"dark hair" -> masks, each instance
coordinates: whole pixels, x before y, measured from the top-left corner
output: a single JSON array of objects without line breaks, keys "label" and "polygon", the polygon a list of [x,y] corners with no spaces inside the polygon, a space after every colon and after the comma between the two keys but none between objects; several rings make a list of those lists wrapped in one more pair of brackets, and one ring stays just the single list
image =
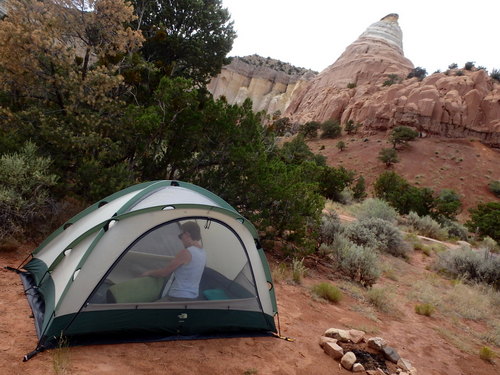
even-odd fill
[{"label": "dark hair", "polygon": [[181,228],[183,232],[185,232],[189,233],[192,239],[196,241],[202,240],[201,239],[201,233],[199,225],[195,222],[194,221],[190,221],[181,225]]}]

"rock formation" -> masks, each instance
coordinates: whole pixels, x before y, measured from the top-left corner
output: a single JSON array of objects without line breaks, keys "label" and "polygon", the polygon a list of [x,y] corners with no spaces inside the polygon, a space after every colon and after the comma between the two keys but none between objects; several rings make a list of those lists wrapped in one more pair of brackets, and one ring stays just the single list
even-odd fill
[{"label": "rock formation", "polygon": [[258,67],[236,60],[230,65],[225,67],[220,75],[211,82],[209,89],[216,96],[225,95],[230,103],[242,103],[247,97],[253,100],[255,110],[265,110],[269,113],[279,110],[294,123],[304,123],[312,120],[321,122],[331,119],[339,120],[343,124],[349,120],[362,124],[364,129],[386,130],[399,125],[415,127],[423,136],[434,135],[457,138],[474,138],[494,147],[500,147],[500,83],[488,76],[486,71],[479,69],[454,69],[441,73],[435,73],[421,80],[417,78],[406,79],[408,75],[414,68],[413,63],[404,56],[401,30],[398,24],[398,14],[390,14],[368,27],[345,51],[333,64],[315,76],[311,74],[290,76],[267,67]]},{"label": "rock formation", "polygon": [[268,58],[266,59],[256,55],[239,58],[234,58],[230,64],[223,67],[221,73],[211,81],[207,87],[210,92],[217,98],[224,96],[230,104],[242,104],[248,97],[253,101],[253,111],[265,111],[270,114],[279,111],[283,113],[288,106],[294,93],[317,73],[301,68],[296,68],[284,63]]}]

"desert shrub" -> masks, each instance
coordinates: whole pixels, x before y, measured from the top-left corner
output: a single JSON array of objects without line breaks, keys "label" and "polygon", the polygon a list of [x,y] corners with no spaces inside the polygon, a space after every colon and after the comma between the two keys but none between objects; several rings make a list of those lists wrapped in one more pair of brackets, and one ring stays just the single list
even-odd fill
[{"label": "desert shrub", "polygon": [[420,315],[428,316],[429,317],[434,313],[435,309],[435,308],[432,304],[428,303],[424,303],[420,304],[417,304],[415,307],[415,312]]},{"label": "desert shrub", "polygon": [[332,252],[330,256],[333,262],[333,266],[341,273],[353,280],[356,281],[365,286],[372,286],[380,276],[381,271],[378,262],[378,257],[375,251],[369,247],[365,247],[354,244],[343,236],[337,236],[332,246]]},{"label": "desert shrub", "polygon": [[366,191],[365,180],[363,176],[360,176],[356,181],[356,182],[352,188],[353,195],[353,199],[358,200],[364,199],[367,195]]},{"label": "desert shrub", "polygon": [[349,84],[348,82],[347,88],[350,89],[355,88],[357,86],[356,83],[354,83],[350,82]]},{"label": "desert shrub", "polygon": [[458,64],[456,63],[452,63],[447,67],[450,69],[456,69],[458,66]]},{"label": "desert shrub", "polygon": [[321,128],[322,132],[321,134],[321,138],[336,138],[340,136],[341,134],[341,127],[338,121],[336,120],[327,120],[321,124]]},{"label": "desert shrub", "polygon": [[479,244],[481,248],[485,249],[491,252],[497,253],[500,249],[499,248],[500,245],[494,240],[491,237],[487,236],[485,237],[484,237],[480,244]]},{"label": "desert shrub", "polygon": [[421,217],[413,211],[407,215],[407,224],[412,227],[414,231],[424,236],[437,239],[445,239],[449,236],[445,229],[442,228],[440,224],[429,216],[426,215]]},{"label": "desert shrub", "polygon": [[387,75],[388,79],[387,80],[383,82],[383,86],[390,86],[397,83],[401,83],[402,79],[396,74],[389,74]]},{"label": "desert shrub", "polygon": [[343,151],[346,147],[346,146],[345,142],[341,141],[339,141],[338,143],[337,141],[336,147],[341,151]]},{"label": "desert shrub", "polygon": [[299,131],[305,138],[316,138],[320,127],[320,123],[315,121],[310,121],[300,126]]},{"label": "desert shrub", "polygon": [[388,167],[393,164],[399,162],[399,158],[395,149],[391,148],[384,148],[380,150],[377,158],[381,161]]},{"label": "desert shrub", "polygon": [[329,283],[323,282],[313,286],[312,290],[315,295],[328,301],[335,303],[339,302],[343,296],[341,290],[335,286]]},{"label": "desert shrub", "polygon": [[347,134],[353,134],[357,132],[358,128],[359,128],[363,125],[360,123],[355,123],[354,120],[350,119],[345,124],[344,129]]},{"label": "desert shrub", "polygon": [[455,191],[451,189],[442,189],[439,194],[435,199],[435,205],[434,209],[432,213],[434,217],[441,218],[454,219],[457,214],[459,213],[462,206],[459,195]]},{"label": "desert shrub", "polygon": [[420,67],[416,67],[408,74],[407,78],[411,78],[415,77],[420,81],[421,81],[427,76],[427,72],[426,69]]},{"label": "desert shrub", "polygon": [[387,288],[371,288],[367,291],[366,295],[369,303],[373,305],[377,310],[384,312],[390,312],[392,307],[392,302],[389,296]]},{"label": "desert shrub", "polygon": [[491,285],[496,289],[500,289],[500,257],[492,253],[488,249],[472,250],[468,246],[463,246],[457,249],[444,252],[439,254],[435,267],[440,271],[455,278],[460,278],[471,281],[483,283]]},{"label": "desert shrub", "polygon": [[466,62],[464,66],[464,69],[469,71],[472,70],[473,67],[474,69],[475,63],[471,61],[468,62]]},{"label": "desert shrub", "polygon": [[297,284],[301,284],[302,280],[304,277],[307,271],[307,269],[303,263],[304,259],[300,259],[293,259],[292,262],[292,280]]},{"label": "desert shrub", "polygon": [[490,73],[490,77],[500,82],[500,69],[492,69],[492,72]]},{"label": "desert shrub", "polygon": [[465,241],[469,240],[468,239],[468,231],[466,227],[459,223],[458,222],[447,219],[443,219],[441,222],[441,226],[442,226],[444,230],[448,232],[448,237]]},{"label": "desert shrub", "polygon": [[49,188],[56,184],[56,176],[49,172],[51,162],[50,158],[41,157],[37,155],[37,148],[32,142],[27,142],[20,151],[12,154],[5,154],[0,157],[0,220],[2,224],[0,228],[0,242],[10,236],[16,236],[27,232],[26,226],[32,224],[42,218],[48,208],[49,196]]},{"label": "desert shrub", "polygon": [[457,76],[463,76],[464,74],[465,73],[461,70],[457,70],[455,74]]},{"label": "desert shrub", "polygon": [[494,351],[490,348],[486,346],[484,346],[480,349],[479,354],[480,358],[483,360],[490,362],[492,361],[495,355]]},{"label": "desert shrub", "polygon": [[375,218],[381,219],[387,221],[391,223],[395,222],[398,216],[398,212],[385,201],[377,198],[369,198],[362,202],[356,209],[355,216],[360,220]]},{"label": "desert shrub", "polygon": [[378,251],[387,253],[391,255],[406,258],[410,249],[407,243],[405,242],[401,233],[397,227],[385,220],[377,218],[371,218],[352,223],[346,227],[344,233],[347,238],[354,243],[360,246],[372,247],[374,249]]},{"label": "desert shrub", "polygon": [[332,244],[335,238],[340,234],[341,230],[341,224],[339,216],[334,212],[330,212],[321,216],[320,234],[319,239],[321,243],[328,245]]},{"label": "desert shrub", "polygon": [[480,204],[475,208],[468,210],[471,214],[470,220],[464,224],[473,232],[477,232],[480,236],[488,236],[496,241],[500,241],[500,202],[490,202],[488,203]]},{"label": "desert shrub", "polygon": [[489,189],[495,196],[500,197],[500,181],[498,180],[494,180],[496,181],[491,181],[488,185]]}]

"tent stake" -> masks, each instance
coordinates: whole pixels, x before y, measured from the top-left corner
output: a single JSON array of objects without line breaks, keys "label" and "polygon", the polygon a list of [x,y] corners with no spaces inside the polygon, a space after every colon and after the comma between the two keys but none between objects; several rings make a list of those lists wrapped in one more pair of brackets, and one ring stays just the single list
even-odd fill
[{"label": "tent stake", "polygon": [[45,349],[46,348],[42,346],[38,346],[35,350],[27,354],[23,357],[23,362],[25,362],[32,358],[39,353],[44,351]]}]

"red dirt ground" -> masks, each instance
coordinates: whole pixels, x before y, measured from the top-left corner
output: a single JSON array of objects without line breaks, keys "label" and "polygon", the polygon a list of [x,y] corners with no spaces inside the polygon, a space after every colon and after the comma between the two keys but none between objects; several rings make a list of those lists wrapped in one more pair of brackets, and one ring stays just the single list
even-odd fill
[{"label": "red dirt ground", "polygon": [[[26,363],[20,362],[24,355],[35,348],[36,336],[30,310],[20,280],[17,275],[2,268],[0,272],[0,373],[12,375],[19,374],[43,375],[48,374],[118,374],[122,375],[137,374],[277,374],[347,374],[351,372],[339,368],[338,362],[327,356],[318,344],[318,339],[327,328],[370,327],[374,333],[367,336],[381,336],[403,356],[412,362],[420,375],[491,375],[500,373],[498,366],[479,359],[478,355],[464,353],[441,338],[434,328],[445,326],[453,332],[453,324],[439,318],[421,316],[414,313],[412,304],[399,303],[397,309],[401,312],[394,316],[379,313],[377,322],[351,309],[358,302],[347,295],[339,304],[332,304],[312,298],[309,287],[321,281],[329,281],[328,268],[310,259],[307,266],[312,270],[301,285],[295,285],[282,281],[276,285],[282,334],[296,339],[293,343],[276,338],[243,338],[88,346],[71,348],[61,357],[68,362],[65,369],[54,370],[54,365],[59,362],[54,350],[43,352]],[[418,278],[427,272],[421,253],[415,253],[410,264],[405,263],[405,277]],[[31,249],[25,246],[14,251],[0,253],[0,265],[17,266]],[[382,283],[397,283],[390,279]],[[405,293],[403,285],[398,292]],[[272,265],[276,266],[276,261],[272,260]]]}]

